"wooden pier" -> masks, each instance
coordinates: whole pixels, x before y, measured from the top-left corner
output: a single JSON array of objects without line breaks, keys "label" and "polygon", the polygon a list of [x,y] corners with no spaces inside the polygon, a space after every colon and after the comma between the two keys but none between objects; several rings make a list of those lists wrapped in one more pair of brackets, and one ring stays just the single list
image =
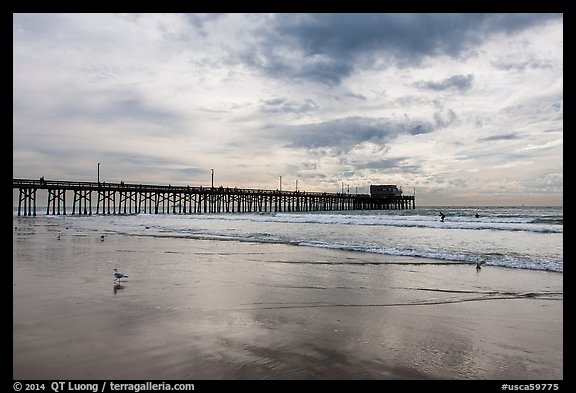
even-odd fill
[{"label": "wooden pier", "polygon": [[415,196],[403,196],[375,197],[368,194],[355,194],[288,191],[216,187],[164,186],[160,185],[96,182],[56,181],[50,180],[13,179],[13,189],[19,189],[18,215],[37,216],[37,190],[47,190],[46,215],[67,215],[66,195],[72,196],[72,208],[68,212],[73,215],[112,214],[134,214],[138,213],[161,214],[238,213],[261,212],[295,212],[356,210],[415,209]]}]

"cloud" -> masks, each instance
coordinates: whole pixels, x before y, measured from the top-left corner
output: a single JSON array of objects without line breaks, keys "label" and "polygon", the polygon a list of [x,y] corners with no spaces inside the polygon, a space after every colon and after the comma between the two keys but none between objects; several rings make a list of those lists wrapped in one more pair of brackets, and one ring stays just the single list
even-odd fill
[{"label": "cloud", "polygon": [[377,66],[418,67],[427,57],[443,55],[451,57],[458,57],[496,33],[510,34],[549,20],[563,18],[560,14],[374,14],[351,13],[347,14],[276,14],[266,25],[258,27],[254,33],[258,38],[237,57],[244,63],[259,70],[271,77],[311,80],[329,85],[337,85],[355,70]]},{"label": "cloud", "polygon": [[158,123],[174,123],[180,119],[179,115],[164,108],[146,102],[141,98],[127,96],[129,97],[111,97],[101,100],[99,99],[95,100],[87,98],[87,100],[92,102],[92,106],[85,103],[75,103],[71,102],[67,105],[61,107],[63,110],[53,115],[69,120],[77,118],[90,119],[95,122],[102,122],[113,123],[118,122],[143,123],[149,124]]},{"label": "cloud", "polygon": [[306,99],[301,103],[289,100],[285,98],[275,98],[271,99],[262,101],[260,108],[260,111],[264,113],[297,113],[297,114],[317,111],[319,107],[317,103],[310,99]]},{"label": "cloud", "polygon": [[547,142],[543,144],[535,145],[528,145],[518,150],[520,151],[528,151],[545,150],[549,149],[556,148],[563,146],[563,141],[562,139],[558,139],[556,140],[552,140]]},{"label": "cloud", "polygon": [[405,164],[406,157],[401,157],[397,158],[392,158],[386,159],[372,160],[360,163],[354,163],[353,165],[355,169],[362,169],[391,170],[394,172],[413,172],[419,169],[419,166],[415,165],[409,165]]},{"label": "cloud", "polygon": [[510,140],[519,139],[518,135],[514,133],[510,133],[506,134],[502,134],[496,135],[480,138],[480,141],[485,142],[495,141],[504,140]]},{"label": "cloud", "polygon": [[504,58],[498,59],[491,62],[492,66],[502,70],[516,72],[521,71],[519,72],[525,71],[531,69],[543,69],[552,68],[553,66],[549,61],[537,59],[533,57],[528,58],[530,59],[523,60]]},{"label": "cloud", "polygon": [[302,164],[302,168],[306,170],[316,170],[318,165],[316,162],[303,162]]},{"label": "cloud", "polygon": [[310,149],[319,148],[331,148],[343,153],[352,149],[357,145],[366,142],[383,143],[388,141],[395,137],[402,132],[415,133],[419,133],[426,132],[430,127],[417,122],[411,123],[401,123],[384,119],[377,119],[358,117],[351,117],[347,118],[334,120],[313,124],[308,124],[289,127],[285,132],[285,136],[289,141],[288,147],[302,147]]},{"label": "cloud", "polygon": [[447,116],[435,115],[432,120],[412,119],[405,117],[398,119],[358,117],[350,117],[322,122],[285,127],[280,127],[275,137],[279,139],[287,140],[287,147],[313,149],[330,149],[335,153],[340,154],[350,151],[360,144],[368,142],[379,144],[386,144],[401,135],[416,135],[430,133],[437,129],[445,127],[456,117],[453,112],[449,111]]},{"label": "cloud", "polygon": [[466,75],[455,75],[451,77],[445,79],[439,82],[428,81],[428,82],[423,81],[417,82],[413,85],[421,89],[425,89],[437,91],[452,90],[464,91],[469,90],[472,86],[473,75],[470,74]]},{"label": "cloud", "polygon": [[524,166],[529,165],[533,163],[533,161],[511,161],[503,164],[495,165],[494,164],[493,168],[498,168],[507,169],[516,167],[520,166]]},{"label": "cloud", "polygon": [[213,13],[190,13],[188,14],[184,14],[185,20],[192,24],[199,33],[206,37],[208,34],[206,30],[206,25],[216,21],[226,15],[225,14]]},{"label": "cloud", "polygon": [[487,184],[503,184],[511,178],[527,178],[562,172],[563,92],[563,15],[557,14],[13,14],[13,159],[15,176],[36,178],[54,171],[63,178],[93,178],[96,162],[103,162],[103,170],[124,180],[206,184],[210,168],[216,168],[220,181],[240,186],[274,187],[279,175],[305,177],[319,190],[350,175],[360,184],[393,172],[399,183],[413,182],[423,193],[443,186],[451,195],[474,194],[475,190],[450,187],[471,176]]}]

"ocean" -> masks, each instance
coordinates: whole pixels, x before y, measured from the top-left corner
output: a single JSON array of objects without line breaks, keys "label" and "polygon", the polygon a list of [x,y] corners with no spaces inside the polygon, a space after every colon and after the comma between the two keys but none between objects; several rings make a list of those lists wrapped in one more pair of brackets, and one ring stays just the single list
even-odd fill
[{"label": "ocean", "polygon": [[[284,379],[563,379],[563,208],[519,207],[464,208],[460,207],[428,207],[411,210],[223,214],[39,215],[35,217],[13,217],[13,379],[23,379]],[[128,276],[120,282],[113,278],[114,268]],[[486,262],[478,272],[473,266],[478,261]],[[439,210],[446,215],[442,223]]]},{"label": "ocean", "polygon": [[[50,216],[40,215],[34,218],[23,218],[34,225],[49,225],[57,223],[59,229],[63,225],[72,233],[79,235],[100,234],[117,234],[129,236],[162,237],[287,244],[297,247],[315,247],[411,258],[398,258],[398,262],[391,262],[392,258],[383,258],[382,263],[414,263],[473,264],[484,262],[485,266],[496,266],[504,268],[563,272],[563,207],[424,207],[411,210],[345,211],[290,213],[201,214],[134,214],[130,215]],[[439,211],[445,214],[444,222],[440,220]],[[14,226],[18,218],[14,209]],[[370,263],[379,263],[372,258]],[[341,263],[355,263],[348,260]]]}]

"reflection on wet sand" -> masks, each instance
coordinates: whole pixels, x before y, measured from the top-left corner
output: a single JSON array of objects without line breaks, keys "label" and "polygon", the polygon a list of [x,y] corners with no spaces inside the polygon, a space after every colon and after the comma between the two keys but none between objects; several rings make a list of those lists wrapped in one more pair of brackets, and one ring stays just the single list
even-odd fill
[{"label": "reflection on wet sand", "polygon": [[113,294],[116,295],[119,290],[123,290],[125,288],[122,284],[116,283],[115,283],[113,287]]},{"label": "reflection on wet sand", "polygon": [[[491,268],[478,273],[469,266],[433,264],[407,265],[367,263],[387,258],[396,263],[398,258],[332,250],[298,248],[291,245],[167,238],[109,237],[102,243],[88,237],[63,237],[61,242],[54,241],[53,232],[37,227],[35,235],[23,235],[24,223],[18,223],[18,235],[13,238],[13,379],[449,379],[559,379],[563,378],[562,315],[562,274]],[[129,273],[138,271],[138,286],[114,282],[112,299],[109,295],[110,273],[118,263]],[[64,283],[61,277],[72,274],[75,278]]]}]

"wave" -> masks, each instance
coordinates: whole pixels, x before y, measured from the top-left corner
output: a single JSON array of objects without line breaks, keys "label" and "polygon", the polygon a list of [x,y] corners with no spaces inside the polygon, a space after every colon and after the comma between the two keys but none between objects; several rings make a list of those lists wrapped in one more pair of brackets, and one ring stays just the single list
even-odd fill
[{"label": "wave", "polygon": [[[487,266],[495,266],[499,267],[546,271],[563,273],[563,263],[541,257],[511,253],[507,254],[499,253],[482,253],[466,251],[426,248],[411,248],[376,246],[367,244],[332,241],[316,241],[286,240],[274,235],[263,233],[236,231],[229,231],[165,231],[155,234],[144,234],[122,233],[128,235],[158,237],[186,238],[204,240],[234,241],[247,242],[285,244],[303,247],[323,248],[336,250],[404,257],[423,258],[429,260],[441,261],[440,264],[475,264],[481,261]],[[384,260],[380,263],[370,262],[366,264],[394,264],[398,263],[390,260]],[[352,264],[364,264],[360,262],[345,262]],[[341,262],[329,263],[332,264],[342,264]],[[402,260],[401,264],[409,263]],[[422,263],[431,264],[427,261]]]},{"label": "wave", "polygon": [[[468,209],[445,210],[446,216],[444,222],[440,222],[437,209],[420,210],[417,215],[408,210],[400,211],[354,211],[353,213],[341,212],[273,213],[275,212],[259,213],[209,214],[179,214],[159,215],[144,213],[137,213],[128,216],[137,217],[167,217],[175,219],[219,221],[243,221],[256,222],[335,225],[368,226],[387,226],[413,228],[428,228],[462,230],[520,231],[542,233],[563,233],[563,218],[561,212],[552,214],[541,210],[511,211],[505,210],[482,215],[478,218],[474,218],[474,210]],[[117,217],[126,218],[126,216],[114,216]]]},{"label": "wave", "polygon": [[451,216],[446,218],[444,222],[439,221],[438,217],[427,215],[378,215],[338,214],[261,213],[259,214],[186,216],[194,219],[228,221],[239,221],[304,224],[382,226],[424,228],[482,230],[515,231],[521,231],[543,233],[563,233],[563,225],[557,223],[563,220],[545,220],[523,217],[482,217],[477,219],[463,216]]},{"label": "wave", "polygon": [[541,270],[555,272],[563,272],[563,264],[559,262],[532,256],[516,254],[484,253],[478,253],[437,249],[388,247],[373,247],[360,244],[349,244],[343,243],[315,241],[305,241],[296,243],[297,245],[341,250],[372,253],[385,255],[423,258],[453,262],[475,264],[482,261],[489,266],[496,266],[510,268],[516,268],[534,270]]},{"label": "wave", "polygon": [[[515,215],[474,218],[469,216],[452,214],[442,223],[434,214],[416,214],[412,212],[390,213],[331,213],[270,213],[183,215],[164,215],[142,214],[128,217],[106,216],[66,218],[67,224],[77,224],[80,231],[115,232],[127,235],[239,241],[250,242],[291,244],[297,246],[323,248],[395,256],[421,258],[423,263],[430,263],[429,259],[445,263],[463,263],[474,264],[482,260],[488,265],[500,267],[563,272],[562,249],[561,241],[562,225],[537,223],[534,218]],[[65,219],[61,217],[49,217],[48,222]],[[425,228],[425,230],[406,230],[402,228]],[[394,263],[390,258],[382,258],[384,262]],[[490,231],[482,234],[473,232],[478,230]],[[555,219],[562,217],[556,214]]]}]

